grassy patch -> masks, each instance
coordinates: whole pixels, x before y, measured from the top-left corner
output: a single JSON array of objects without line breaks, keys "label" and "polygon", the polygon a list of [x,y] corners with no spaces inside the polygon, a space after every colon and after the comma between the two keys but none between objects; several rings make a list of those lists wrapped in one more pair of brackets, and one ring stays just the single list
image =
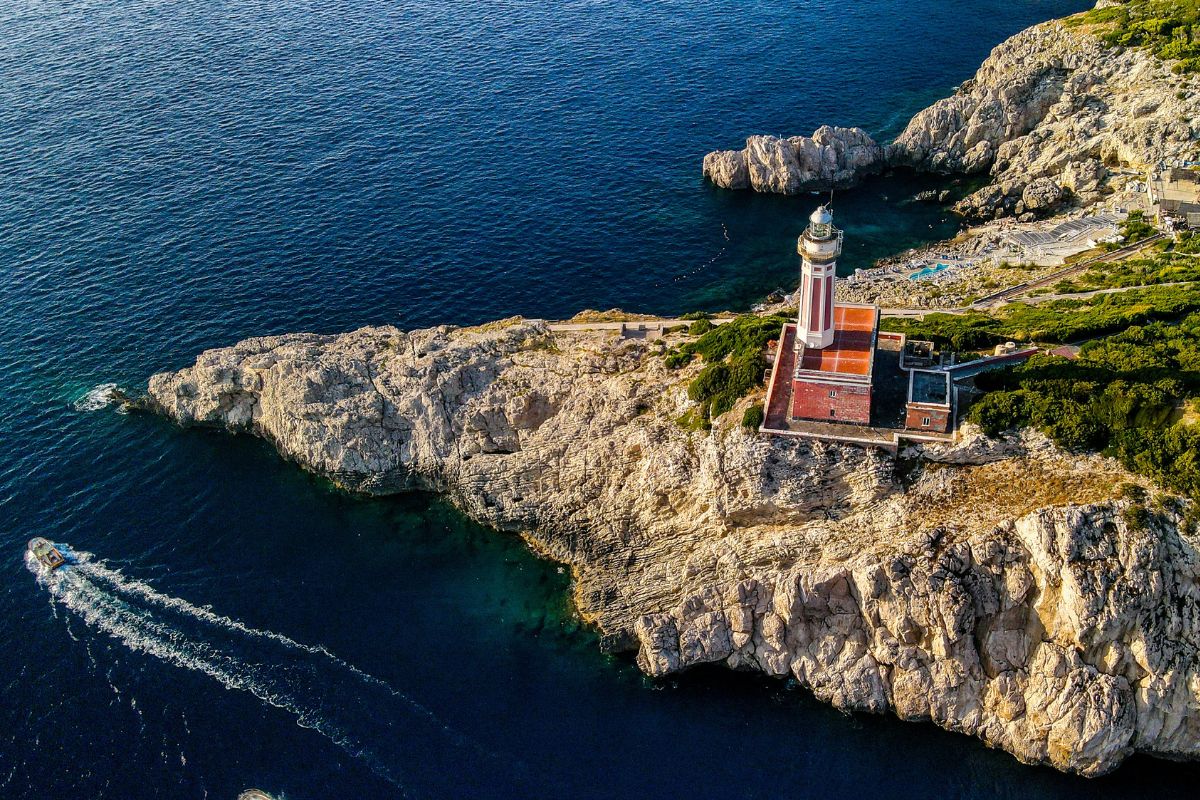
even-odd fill
[{"label": "grassy patch", "polygon": [[1084,12],[1069,19],[1066,24],[1091,29],[1106,45],[1147,49],[1160,59],[1177,62],[1171,68],[1177,73],[1200,72],[1200,0],[1126,0],[1119,5]]},{"label": "grassy patch", "polygon": [[1146,239],[1157,233],[1157,229],[1146,219],[1143,210],[1132,210],[1120,226],[1120,233],[1123,238],[1122,242],[1108,242],[1103,245],[1104,251],[1113,251]]},{"label": "grassy patch", "polygon": [[1100,289],[1155,285],[1165,283],[1200,282],[1200,259],[1190,253],[1191,248],[1200,248],[1200,236],[1186,238],[1172,245],[1166,242],[1160,243],[1147,255],[1114,262],[1100,263],[1073,277],[1059,282],[1055,287],[1056,292],[1082,292]]},{"label": "grassy patch", "polygon": [[683,429],[689,431],[708,431],[712,427],[710,419],[704,413],[705,409],[701,408],[693,408],[676,419],[676,424]]},{"label": "grassy patch", "polygon": [[682,368],[698,356],[706,365],[688,387],[689,397],[700,404],[700,410],[706,420],[719,416],[732,408],[738,400],[762,384],[764,367],[763,350],[767,342],[778,337],[783,323],[788,318],[778,315],[764,317],[745,315],[725,324],[709,328],[695,340],[671,349],[665,354],[665,363],[672,368]]},{"label": "grassy patch", "polygon": [[927,315],[923,320],[886,318],[881,323],[881,329],[905,333],[911,338],[926,339],[958,351],[986,348],[1003,341],[1061,343],[1108,334],[1153,321],[1174,319],[1200,309],[1200,283],[1195,286],[1169,287],[1156,286],[1082,299],[1060,299],[1036,305],[1013,303],[994,316],[981,312],[971,312],[959,315],[934,313]]},{"label": "grassy patch", "polygon": [[741,425],[747,429],[756,430],[763,424],[765,417],[764,407],[760,404],[755,404],[750,406],[744,411]]}]

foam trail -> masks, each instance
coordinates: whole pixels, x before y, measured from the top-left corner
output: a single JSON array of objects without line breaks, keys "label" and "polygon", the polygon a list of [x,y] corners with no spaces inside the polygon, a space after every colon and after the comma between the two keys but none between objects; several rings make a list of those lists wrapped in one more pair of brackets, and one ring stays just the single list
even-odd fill
[{"label": "foam trail", "polygon": [[363,759],[374,772],[408,797],[414,771],[425,771],[416,782],[433,791],[446,780],[465,753],[495,761],[497,756],[484,752],[439,720],[433,713],[387,683],[354,667],[320,646],[306,645],[280,634],[252,628],[236,620],[164,594],[145,583],[127,577],[86,553],[74,553],[60,545],[70,563],[57,571],[48,571],[27,552],[26,565],[57,603],[79,617],[90,628],[108,634],[135,651],[148,654],[171,664],[207,675],[225,687],[248,692],[269,705],[290,712],[300,726],[314,730],[356,758]]},{"label": "foam trail", "polygon": [[323,656],[363,680],[388,691],[392,696],[408,705],[412,710],[424,715],[461,744],[471,746],[457,732],[442,723],[431,711],[381,679],[364,672],[335,655],[324,646],[303,644],[281,634],[250,627],[239,621],[216,613],[205,607],[196,606],[182,599],[165,595],[144,582],[130,578],[94,559],[91,553],[70,551],[77,562],[73,567],[97,583],[109,585],[114,591],[136,597],[152,605],[179,612],[204,621],[218,627],[250,637],[266,640],[313,655]]}]

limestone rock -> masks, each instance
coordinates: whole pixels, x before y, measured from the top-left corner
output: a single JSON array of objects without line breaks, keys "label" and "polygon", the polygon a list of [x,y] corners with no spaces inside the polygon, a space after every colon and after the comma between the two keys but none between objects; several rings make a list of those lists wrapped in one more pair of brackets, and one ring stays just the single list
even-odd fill
[{"label": "limestone rock", "polygon": [[[1108,48],[1085,30],[1054,21],[1026,29],[997,46],[975,74],[950,96],[915,114],[897,140],[881,149],[860,129],[821,129],[811,138],[750,137],[744,151],[724,151],[706,156],[704,172],[716,185],[788,194],[836,185],[850,185],[856,177],[891,165],[944,174],[989,174],[993,183],[960,202],[955,209],[972,219],[983,220],[1013,215],[1033,219],[1067,199],[1084,206],[1101,200],[1110,168],[1144,171],[1157,163],[1193,159],[1200,137],[1200,94],[1166,62],[1139,48]],[[1071,194],[1052,199],[1047,179]],[[1027,186],[1037,184],[1030,198],[1023,197]]]},{"label": "limestone rock", "polygon": [[1035,180],[1026,185],[1022,191],[1021,201],[1026,211],[1037,213],[1044,212],[1057,206],[1064,198],[1066,194],[1063,188],[1051,178],[1043,177]]},{"label": "limestone rock", "polygon": [[821,699],[842,708],[894,713],[974,735],[1023,759],[1089,775],[1110,771],[1133,751],[1184,759],[1200,757],[1200,543],[1171,511],[1153,515],[1147,528],[1131,529],[1112,495],[1128,474],[1103,458],[1066,456],[1032,433],[996,443],[970,431],[959,445],[913,449],[900,484],[890,455],[846,445],[767,438],[743,430],[738,410],[717,419],[711,433],[687,432],[674,421],[690,407],[685,386],[701,367],[668,370],[653,341],[618,339],[611,331],[554,332],[543,322],[512,319],[470,329],[444,327],[408,332],[378,326],[331,337],[305,334],[254,339],[201,354],[191,368],[152,377],[146,404],[184,425],[207,425],[261,436],[297,463],[355,491],[379,494],[415,489],[442,492],[470,517],[501,530],[521,533],[544,555],[572,565],[574,602],[610,648],[636,650],[639,668],[656,677],[707,662],[794,678]]},{"label": "limestone rock", "polygon": [[1190,157],[1200,136],[1196,121],[1200,110],[1200,94],[1180,90],[1180,78],[1171,72],[1171,65],[1140,49],[1108,48],[1086,32],[1055,21],[1029,28],[997,46],[972,79],[963,84],[955,94],[918,113],[887,151],[890,163],[945,174],[989,172],[1001,191],[981,192],[964,202],[963,210],[976,219],[1043,211],[1047,206],[1031,205],[1027,198],[1019,211],[1015,200],[1029,183],[1049,179],[1070,190],[1084,204],[1097,201],[1106,165],[1145,170],[1158,162]]},{"label": "limestone rock", "polygon": [[747,139],[745,149],[740,151],[716,151],[704,157],[703,174],[716,185],[731,189],[752,188],[757,191],[787,194],[850,186],[866,175],[879,171],[884,160],[884,150],[863,129],[822,126],[810,137],[783,138],[772,136],[752,136]]},{"label": "limestone rock", "polygon": [[750,180],[745,151],[726,150],[711,152],[705,156],[703,164],[703,175],[718,186],[729,189],[745,189],[750,187]]}]

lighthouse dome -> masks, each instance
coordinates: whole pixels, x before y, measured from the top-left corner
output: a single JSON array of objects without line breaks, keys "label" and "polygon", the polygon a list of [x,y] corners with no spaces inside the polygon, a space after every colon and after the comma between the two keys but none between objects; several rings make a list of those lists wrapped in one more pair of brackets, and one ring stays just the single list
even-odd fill
[{"label": "lighthouse dome", "polygon": [[835,237],[835,231],[832,224],[832,213],[827,206],[821,205],[810,215],[810,222],[806,235],[813,240],[826,241]]}]

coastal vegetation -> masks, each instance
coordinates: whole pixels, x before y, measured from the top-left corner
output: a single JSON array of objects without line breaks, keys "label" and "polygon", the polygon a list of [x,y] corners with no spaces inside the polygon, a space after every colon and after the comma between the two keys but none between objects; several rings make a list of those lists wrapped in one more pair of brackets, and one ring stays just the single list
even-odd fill
[{"label": "coastal vegetation", "polygon": [[698,320],[690,328],[700,334],[696,339],[669,349],[665,355],[665,365],[674,369],[682,368],[699,356],[705,365],[688,386],[688,397],[699,404],[699,420],[689,418],[685,427],[696,427],[732,409],[738,400],[763,384],[764,351],[765,344],[779,335],[785,317],[780,315],[765,316],[743,315],[725,324],[714,326],[706,320]]},{"label": "coastal vegetation", "polygon": [[764,405],[760,404],[755,404],[746,408],[743,414],[742,421],[742,426],[748,429],[756,430],[763,424],[765,417]]},{"label": "coastal vegetation", "polygon": [[1144,240],[1157,233],[1157,229],[1146,217],[1143,210],[1131,210],[1121,225],[1120,229],[1123,239],[1120,243],[1112,242],[1108,243],[1108,247],[1115,249]]},{"label": "coastal vegetation", "polygon": [[994,316],[981,312],[969,312],[961,314],[933,313],[920,320],[885,318],[881,323],[881,329],[906,333],[909,338],[926,339],[959,352],[979,350],[1006,341],[1038,343],[1065,343],[1102,336],[1159,320],[1171,320],[1200,309],[1200,284],[1193,286],[1155,286],[1081,299],[1067,298],[1036,304],[1012,303]]},{"label": "coastal vegetation", "polygon": [[1076,361],[1054,356],[1037,356],[1018,368],[978,376],[976,383],[987,393],[972,406],[967,417],[991,435],[1016,427],[1035,427],[1069,450],[1097,450],[1118,458],[1127,468],[1189,497],[1200,499],[1200,361],[1200,313],[1193,313],[1176,322],[1156,322],[1132,327],[1120,333],[1084,345]]},{"label": "coastal vegetation", "polygon": [[1115,262],[1100,263],[1069,279],[1061,281],[1055,285],[1054,291],[1060,293],[1075,293],[1105,289],[1200,281],[1200,259],[1195,251],[1200,251],[1200,236],[1188,235],[1172,245],[1162,243],[1147,255]]},{"label": "coastal vegetation", "polygon": [[1100,39],[1109,46],[1136,47],[1148,49],[1161,59],[1176,61],[1172,68],[1177,73],[1200,72],[1200,0],[1126,0],[1122,3],[1090,10],[1069,19],[1068,24],[1094,28]]}]

